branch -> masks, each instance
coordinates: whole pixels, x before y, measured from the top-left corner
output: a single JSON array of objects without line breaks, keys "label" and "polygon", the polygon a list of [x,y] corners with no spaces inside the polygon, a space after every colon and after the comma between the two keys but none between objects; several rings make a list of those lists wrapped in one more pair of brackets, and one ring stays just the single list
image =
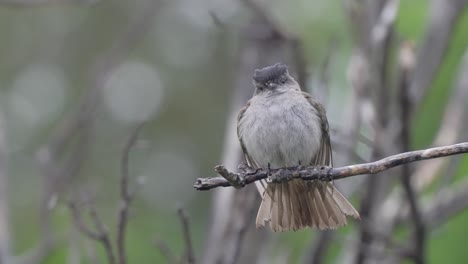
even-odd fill
[{"label": "branch", "polygon": [[73,222],[80,232],[89,238],[98,242],[102,244],[105,250],[108,259],[108,263],[113,264],[115,263],[115,257],[113,251],[112,246],[107,229],[102,222],[97,213],[95,209],[90,209],[90,215],[94,223],[96,230],[92,230],[84,223],[79,209],[73,201],[68,204],[72,214]]},{"label": "branch", "polygon": [[221,165],[215,166],[215,171],[223,177],[198,178],[194,185],[195,190],[209,190],[218,187],[225,187],[232,186],[237,188],[241,188],[256,181],[268,178],[271,182],[278,183],[285,182],[293,179],[312,180],[336,180],[364,174],[375,174],[397,166],[417,161],[437,158],[464,153],[468,153],[468,142],[466,142],[452,145],[402,153],[395,155],[373,162],[334,168],[324,166],[316,167],[318,166],[302,167],[302,166],[287,168],[266,170],[261,168],[257,169],[247,168],[241,168],[243,172],[237,173],[231,172]]},{"label": "branch", "polygon": [[185,244],[185,253],[186,263],[184,260],[184,263],[192,264],[196,263],[194,253],[193,245],[190,233],[189,222],[189,221],[188,217],[186,213],[183,209],[179,209],[178,211],[178,215],[181,221],[184,238]]},{"label": "branch", "polygon": [[163,240],[158,237],[157,236],[154,243],[155,245],[158,249],[161,254],[165,257],[166,261],[166,263],[173,264],[181,263],[178,261],[176,256],[174,255],[172,251],[169,247]]},{"label": "branch", "polygon": [[[401,69],[400,73],[399,96],[400,112],[401,128],[399,134],[400,139],[402,144],[401,149],[403,151],[408,151],[411,142],[410,141],[409,130],[411,126],[410,121],[410,117],[411,101],[409,97],[409,78],[414,69],[414,51],[411,43],[403,43],[400,49],[400,65]],[[412,254],[415,262],[420,264],[425,263],[425,250],[426,228],[421,214],[420,203],[417,198],[417,193],[412,183],[410,167],[407,165],[402,166],[401,182],[409,204],[411,218],[414,231],[413,242],[414,240],[414,253]]]},{"label": "branch", "polygon": [[417,61],[414,74],[412,78],[410,89],[410,94],[413,106],[417,109],[426,96],[432,82],[435,77],[445,56],[449,43],[452,38],[453,32],[464,10],[467,5],[467,1],[463,0],[432,0],[430,3],[430,11],[427,28],[423,41],[419,49]]},{"label": "branch", "polygon": [[135,145],[139,132],[145,123],[142,123],[135,129],[129,138],[123,150],[121,162],[120,194],[121,200],[121,205],[119,210],[119,214],[117,228],[117,239],[116,239],[118,258],[118,264],[126,264],[125,245],[125,231],[128,220],[128,212],[130,204],[134,196],[134,193],[129,191],[128,183],[129,177],[129,156],[131,148]]}]

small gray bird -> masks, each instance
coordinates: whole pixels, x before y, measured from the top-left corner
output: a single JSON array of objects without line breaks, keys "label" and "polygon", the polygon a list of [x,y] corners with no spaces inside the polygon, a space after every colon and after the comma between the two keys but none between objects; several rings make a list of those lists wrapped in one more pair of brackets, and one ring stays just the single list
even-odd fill
[{"label": "small gray bird", "polygon": [[[325,111],[322,105],[300,89],[299,84],[290,76],[286,65],[277,64],[255,71],[253,79],[256,89],[254,95],[240,112],[238,116],[237,132],[244,155],[248,165],[254,168],[281,168],[301,165],[323,165],[332,166],[332,154],[327,120]],[[299,230],[304,228],[333,229],[347,224],[346,215],[359,219],[359,214],[343,195],[335,188],[331,182],[315,181],[305,181],[297,179],[285,183],[277,184],[264,181],[257,181],[256,185],[262,197],[262,201],[257,215],[256,226],[263,227],[266,222],[270,222],[270,226],[273,231]]]}]

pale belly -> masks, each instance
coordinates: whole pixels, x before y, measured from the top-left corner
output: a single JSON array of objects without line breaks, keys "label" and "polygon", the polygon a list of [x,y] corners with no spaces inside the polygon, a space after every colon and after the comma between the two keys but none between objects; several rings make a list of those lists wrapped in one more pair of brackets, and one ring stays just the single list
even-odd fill
[{"label": "pale belly", "polygon": [[319,149],[321,134],[320,122],[316,114],[312,109],[309,103],[305,100],[296,100],[289,104],[274,102],[252,103],[245,115],[244,126],[246,128],[241,131],[241,136],[247,152],[254,161],[261,167],[267,167],[269,163],[272,168],[277,168],[301,165],[308,165]]}]

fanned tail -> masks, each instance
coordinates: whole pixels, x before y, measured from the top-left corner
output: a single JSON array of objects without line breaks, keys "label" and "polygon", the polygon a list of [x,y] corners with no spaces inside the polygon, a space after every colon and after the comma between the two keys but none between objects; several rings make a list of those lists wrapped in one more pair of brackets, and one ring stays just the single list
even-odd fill
[{"label": "fanned tail", "polygon": [[347,224],[346,216],[351,216],[355,218],[359,218],[359,214],[349,202],[331,183],[317,181],[309,182],[305,182],[301,180],[293,180],[286,183],[278,184],[267,184],[262,196],[263,198],[257,216],[256,222],[257,228],[264,226],[266,222],[270,222],[270,226],[273,231],[283,231],[303,229],[308,227],[322,230],[327,229],[335,229]]}]

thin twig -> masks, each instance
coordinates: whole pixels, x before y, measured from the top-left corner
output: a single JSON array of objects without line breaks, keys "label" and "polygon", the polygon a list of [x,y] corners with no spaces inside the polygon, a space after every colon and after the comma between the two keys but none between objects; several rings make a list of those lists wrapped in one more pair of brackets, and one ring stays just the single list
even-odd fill
[{"label": "thin twig", "polygon": [[91,230],[83,221],[80,211],[77,206],[74,202],[70,202],[69,207],[72,213],[73,222],[80,232],[89,238],[98,242],[102,244],[104,248],[107,255],[108,263],[111,264],[115,264],[115,257],[109,236],[107,229],[102,222],[97,214],[96,210],[90,208],[90,215],[93,220],[96,230]]},{"label": "thin twig", "polygon": [[178,215],[182,225],[183,235],[184,235],[185,247],[185,251],[186,263],[193,264],[196,262],[195,259],[193,246],[190,231],[189,225],[189,221],[188,217],[183,209],[178,209]]},{"label": "thin twig", "polygon": [[129,156],[131,148],[135,145],[139,132],[145,123],[142,123],[135,129],[129,138],[124,147],[121,162],[120,194],[121,202],[118,219],[117,230],[117,236],[116,240],[118,257],[118,264],[126,264],[125,241],[125,233],[126,227],[128,220],[128,213],[130,204],[134,196],[134,193],[130,192],[128,184],[129,178]]},{"label": "thin twig", "polygon": [[310,253],[307,257],[305,263],[322,263],[326,262],[324,260],[328,249],[335,235],[335,232],[330,230],[325,230],[327,231],[321,231],[318,238],[315,240],[312,249]]},{"label": "thin twig", "polygon": [[174,254],[169,247],[162,239],[158,238],[156,238],[154,244],[155,242],[155,245],[159,250],[162,255],[166,258],[167,263],[174,264],[180,263],[179,262]]},{"label": "thin twig", "polygon": [[449,187],[445,187],[441,192],[441,193],[427,202],[424,208],[424,219],[426,219],[427,225],[430,229],[436,227],[445,223],[455,215],[463,211],[468,205],[468,179]]},{"label": "thin twig", "polygon": [[[272,15],[267,12],[268,5],[258,5],[261,1],[249,0],[241,0],[252,13],[251,20],[248,25],[239,30],[240,40],[239,49],[236,55],[236,66],[234,72],[234,80],[232,84],[232,93],[230,101],[230,109],[226,124],[222,159],[227,168],[235,168],[240,161],[241,153],[235,128],[238,111],[242,107],[252,94],[252,89],[245,89],[251,82],[250,76],[254,69],[262,65],[267,65],[278,62],[287,62],[292,60],[291,56],[293,52],[291,42],[284,38],[284,34],[278,33],[279,30],[284,33]],[[211,222],[200,263],[209,264],[256,263],[262,258],[264,244],[256,243],[265,239],[266,231],[248,232],[249,224],[254,217],[254,210],[259,207],[257,203],[258,195],[253,187],[240,191],[236,191],[228,189],[219,189],[214,191],[210,222]],[[296,66],[299,63],[287,63]]]},{"label": "thin twig", "polygon": [[95,208],[91,207],[89,213],[93,221],[95,227],[101,235],[101,241],[105,249],[109,263],[115,263],[115,257],[112,246],[107,227],[104,225],[97,212]]},{"label": "thin twig", "polygon": [[[408,151],[410,146],[410,136],[409,131],[411,123],[410,124],[411,110],[411,101],[409,97],[409,79],[414,67],[414,60],[412,45],[404,43],[403,44],[400,50],[400,61],[401,69],[399,91],[399,95],[401,130],[400,132],[401,146],[401,151]],[[411,171],[407,163],[402,168],[401,180],[405,194],[409,204],[411,218],[414,229],[414,252],[412,255],[416,264],[421,264],[425,263],[425,224],[422,218],[421,213],[420,206],[418,201],[416,192],[411,180]]]},{"label": "thin twig", "polygon": [[291,33],[287,31],[274,19],[272,15],[267,12],[267,11],[258,1],[254,0],[241,0],[248,8],[254,12],[256,16],[262,20],[262,22],[263,22],[273,30],[273,34],[277,37],[281,38],[285,40],[294,40],[295,38]]},{"label": "thin twig", "polygon": [[413,101],[412,106],[417,110],[426,96],[446,53],[452,35],[456,25],[466,7],[468,2],[464,0],[432,0],[430,3],[430,9],[427,29],[417,56],[417,61],[414,74],[411,82],[410,91],[411,100]]},{"label": "thin twig", "polygon": [[256,169],[246,168],[244,172],[236,173],[228,171],[224,166],[220,165],[215,167],[215,171],[223,177],[202,178],[198,178],[193,187],[198,190],[207,190],[219,187],[225,187],[232,186],[240,188],[259,180],[265,179],[272,175],[270,179],[274,182],[285,182],[293,179],[312,180],[337,180],[357,175],[368,174],[375,174],[389,169],[398,166],[412,162],[449,156],[464,153],[468,153],[468,142],[467,142],[452,145],[402,153],[387,157],[378,161],[335,168],[325,167],[304,167],[300,166],[291,168],[273,169],[268,170],[264,169]]},{"label": "thin twig", "polygon": [[10,238],[11,227],[9,222],[10,214],[10,208],[8,192],[9,191],[8,176],[8,166],[9,164],[8,159],[9,155],[8,146],[8,139],[6,123],[4,117],[4,113],[0,110],[0,263],[7,263],[11,262],[11,236]]}]

